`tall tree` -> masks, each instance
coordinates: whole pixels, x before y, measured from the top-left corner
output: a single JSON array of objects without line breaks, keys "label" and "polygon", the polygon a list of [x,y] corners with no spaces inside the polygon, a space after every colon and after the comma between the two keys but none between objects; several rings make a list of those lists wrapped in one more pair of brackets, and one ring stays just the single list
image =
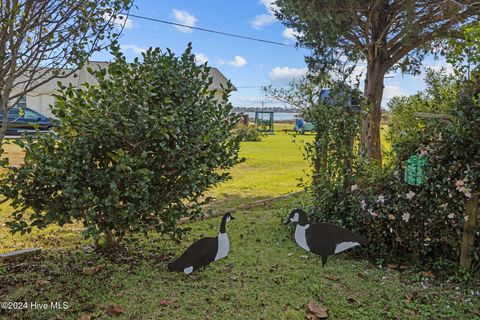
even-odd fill
[{"label": "tall tree", "polygon": [[0,147],[5,134],[9,110],[25,95],[43,84],[56,78],[68,77],[82,66],[93,52],[101,50],[120,34],[127,17],[120,12],[127,12],[133,0],[0,0],[0,111],[3,116],[0,128]]},{"label": "tall tree", "polygon": [[347,0],[340,1],[332,0],[276,0],[274,7],[277,16],[286,26],[295,30],[300,44],[314,49],[314,54],[306,59],[311,70],[328,70],[333,64],[347,60],[351,62],[365,61],[367,65],[364,91],[369,107],[369,112],[362,129],[362,142],[366,155],[381,165],[382,158],[380,140],[381,103],[384,86],[384,76],[388,71],[397,69],[407,73],[418,73],[423,59],[428,52],[438,53],[442,46],[442,40],[452,35],[462,24],[476,16],[480,11],[480,2],[471,1],[433,0],[418,1],[408,0],[373,0],[369,1]]}]

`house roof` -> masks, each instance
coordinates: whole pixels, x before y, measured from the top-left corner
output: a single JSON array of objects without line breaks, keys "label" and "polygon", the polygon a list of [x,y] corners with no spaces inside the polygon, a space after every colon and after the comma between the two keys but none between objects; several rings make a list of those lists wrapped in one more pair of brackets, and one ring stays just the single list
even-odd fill
[{"label": "house roof", "polygon": [[[81,69],[65,78],[59,78],[48,81],[37,88],[28,95],[50,94],[58,90],[58,86],[57,82],[61,82],[63,85],[67,85],[71,84],[78,87],[85,82],[93,85],[98,84],[96,80],[86,69],[89,67],[94,70],[107,67],[109,63],[102,61],[91,61]],[[212,91],[222,90],[222,86],[226,87],[229,80],[216,68],[210,68],[209,74],[213,79],[212,83],[209,88]],[[232,84],[232,91],[238,90]],[[48,74],[44,77],[47,78]]]},{"label": "house roof", "polygon": [[[213,79],[213,81],[210,87],[211,89],[216,90],[221,90],[222,86],[226,86],[228,81],[230,81],[216,68],[211,68],[209,74]],[[232,83],[232,89],[233,91],[237,91],[237,89]]]}]

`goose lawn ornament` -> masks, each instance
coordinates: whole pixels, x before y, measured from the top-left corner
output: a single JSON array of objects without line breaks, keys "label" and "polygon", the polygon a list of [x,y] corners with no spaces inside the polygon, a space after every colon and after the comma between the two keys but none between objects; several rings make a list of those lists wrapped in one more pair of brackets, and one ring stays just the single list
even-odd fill
[{"label": "goose lawn ornament", "polygon": [[306,215],[302,209],[295,209],[290,214],[289,218],[285,223],[287,224],[291,222],[296,224],[295,233],[295,240],[298,245],[304,249],[322,257],[322,267],[327,263],[328,256],[341,252],[359,245],[364,245],[366,242],[366,238],[338,226],[328,223],[314,223],[310,224]]},{"label": "goose lawn ornament", "polygon": [[214,261],[221,259],[227,256],[230,246],[226,231],[226,223],[235,219],[230,213],[226,213],[222,218],[220,227],[220,231],[217,237],[206,237],[199,240],[194,243],[178,258],[174,261],[168,264],[168,270],[171,271],[183,272],[187,275],[209,264]]}]

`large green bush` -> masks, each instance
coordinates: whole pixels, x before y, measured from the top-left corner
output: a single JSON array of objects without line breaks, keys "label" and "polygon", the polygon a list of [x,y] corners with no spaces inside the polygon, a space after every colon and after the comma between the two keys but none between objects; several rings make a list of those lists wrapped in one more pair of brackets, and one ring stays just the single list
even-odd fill
[{"label": "large green bush", "polygon": [[238,161],[239,140],[231,132],[239,119],[230,112],[232,108],[227,96],[232,88],[228,85],[223,96],[217,101],[210,89],[209,67],[196,65],[190,47],[179,58],[169,51],[163,52],[158,49],[150,49],[142,55],[143,59],[128,63],[116,47],[112,50],[116,60],[107,67],[93,73],[99,85],[80,88],[63,87],[52,112],[61,120],[62,127],[57,129],[57,134],[40,136],[25,143],[25,163],[17,168],[12,168],[2,188],[2,193],[11,200],[14,211],[9,225],[13,231],[29,232],[33,226],[41,228],[53,223],[62,225],[79,220],[85,227],[85,236],[92,236],[97,239],[104,234],[108,245],[115,245],[127,232],[156,230],[162,233],[182,234],[176,224],[180,217],[198,215],[203,192],[213,185],[228,178],[226,170]]},{"label": "large green bush", "polygon": [[[395,157],[382,173],[369,174],[364,170],[357,170],[354,182],[347,191],[333,184],[329,191],[332,195],[328,197],[315,195],[317,200],[322,199],[321,206],[316,206],[312,216],[318,220],[335,222],[363,233],[368,237],[369,243],[364,252],[378,261],[420,265],[444,272],[454,272],[459,269],[460,243],[464,221],[469,218],[465,211],[465,203],[479,187],[480,181],[480,109],[479,95],[480,88],[477,82],[463,83],[460,87],[452,78],[432,74],[437,81],[429,81],[427,93],[395,100],[395,106],[392,110],[393,132],[389,134],[394,151]],[[416,153],[426,156],[425,181],[421,186],[408,185],[404,180],[405,163],[408,158]],[[436,119],[420,120],[413,114],[417,112],[447,113],[453,117],[451,122]],[[478,246],[472,253],[474,263],[473,272],[480,266],[480,250]],[[448,97],[434,94],[441,91],[448,93]],[[480,240],[477,233],[477,244]]]}]

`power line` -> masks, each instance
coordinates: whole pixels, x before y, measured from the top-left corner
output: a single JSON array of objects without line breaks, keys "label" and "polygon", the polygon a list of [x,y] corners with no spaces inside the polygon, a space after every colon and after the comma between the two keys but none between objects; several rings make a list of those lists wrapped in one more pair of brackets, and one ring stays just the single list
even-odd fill
[{"label": "power line", "polygon": [[188,28],[201,31],[233,37],[248,40],[260,42],[264,43],[277,45],[297,48],[299,47],[303,48],[303,47],[290,44],[284,43],[263,39],[245,36],[226,32],[198,27],[190,26],[183,24],[173,22],[159,19],[142,16],[137,15],[129,13],[128,16],[140,19],[176,26]]}]

